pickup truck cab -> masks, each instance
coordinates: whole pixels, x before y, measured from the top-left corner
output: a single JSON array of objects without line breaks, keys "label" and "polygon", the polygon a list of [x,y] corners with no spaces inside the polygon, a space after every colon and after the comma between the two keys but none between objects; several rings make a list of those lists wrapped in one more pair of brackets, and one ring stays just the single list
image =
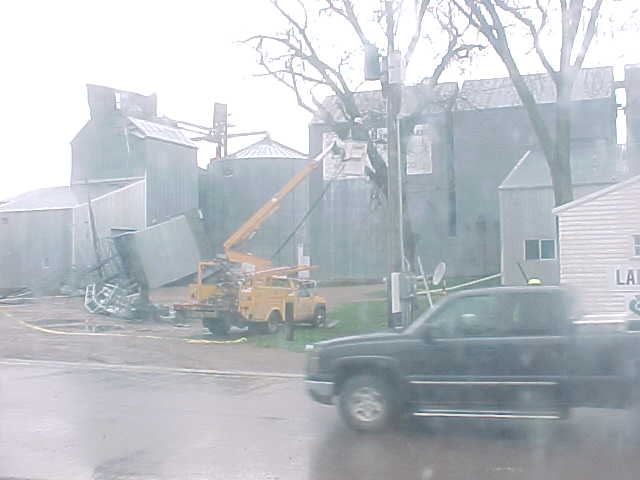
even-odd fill
[{"label": "pickup truck cab", "polygon": [[405,330],[334,339],[308,347],[306,388],[316,401],[327,404],[336,402],[343,417],[349,426],[361,431],[380,431],[401,413],[424,417],[454,417],[556,419],[567,417],[572,406],[623,408],[633,404],[640,374],[640,336],[622,326],[616,329],[604,327],[581,331],[569,317],[568,294],[559,287],[500,287],[467,291],[448,297],[426,312]]}]

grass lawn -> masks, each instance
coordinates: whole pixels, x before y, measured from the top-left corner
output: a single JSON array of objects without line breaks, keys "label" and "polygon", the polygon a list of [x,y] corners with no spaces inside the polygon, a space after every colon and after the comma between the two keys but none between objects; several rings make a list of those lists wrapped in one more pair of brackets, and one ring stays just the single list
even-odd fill
[{"label": "grass lawn", "polygon": [[268,335],[249,337],[249,342],[259,347],[272,348],[281,348],[294,351],[304,351],[305,345],[333,338],[379,331],[387,328],[386,309],[386,302],[370,301],[342,305],[328,313],[328,324],[338,323],[332,328],[317,328],[302,326],[295,328],[295,341],[286,341],[283,330],[274,335]]},{"label": "grass lawn", "polygon": [[[315,328],[304,326],[300,326],[295,329],[295,341],[286,341],[283,330],[274,335],[266,335],[249,337],[249,342],[257,346],[267,348],[280,348],[295,351],[304,351],[304,345],[334,338],[369,333],[387,329],[386,306],[386,301],[374,300],[386,297],[385,289],[381,289],[367,294],[373,300],[342,305],[328,313],[328,324],[338,323],[332,328]],[[429,305],[427,297],[422,295],[417,298],[419,314],[425,311]],[[434,304],[442,299],[443,295],[439,293],[432,294]],[[458,278],[454,284],[460,284],[471,279],[465,278]],[[476,288],[484,286],[493,286],[494,282],[485,282],[485,284],[471,287]]]}]

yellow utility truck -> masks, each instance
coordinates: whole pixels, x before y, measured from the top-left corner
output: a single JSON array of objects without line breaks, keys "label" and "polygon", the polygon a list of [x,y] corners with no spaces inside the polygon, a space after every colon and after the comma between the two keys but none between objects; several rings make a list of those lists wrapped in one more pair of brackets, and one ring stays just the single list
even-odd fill
[{"label": "yellow utility truck", "polygon": [[231,326],[246,327],[260,333],[274,333],[283,322],[311,324],[324,327],[326,319],[326,300],[315,294],[315,281],[289,277],[303,270],[310,270],[309,266],[283,267],[272,267],[270,260],[234,250],[237,245],[255,234],[263,222],[278,209],[283,199],[312,172],[321,165],[324,158],[331,154],[340,154],[344,161],[344,152],[335,142],[313,159],[259,209],[224,242],[224,258],[198,263],[196,283],[189,285],[189,303],[173,305],[178,317],[201,318],[204,326],[216,335],[226,335]]}]

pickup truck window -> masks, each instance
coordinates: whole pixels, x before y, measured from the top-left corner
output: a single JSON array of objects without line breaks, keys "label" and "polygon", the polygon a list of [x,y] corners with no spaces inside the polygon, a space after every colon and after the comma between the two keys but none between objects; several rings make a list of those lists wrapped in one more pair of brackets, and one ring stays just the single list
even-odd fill
[{"label": "pickup truck window", "polygon": [[540,336],[560,334],[564,324],[563,319],[559,316],[564,309],[559,308],[559,300],[556,295],[542,292],[537,294],[530,293],[511,295],[506,298],[502,316],[504,319],[503,332],[502,336]]},{"label": "pickup truck window", "polygon": [[482,295],[465,297],[458,299],[447,306],[430,321],[430,334],[435,338],[476,337],[503,337],[559,335],[563,330],[565,323],[561,317],[563,310],[559,305],[559,296],[544,292],[533,294],[529,292],[525,294],[495,295]]},{"label": "pickup truck window", "polygon": [[460,298],[444,309],[430,322],[432,337],[437,338],[468,337],[485,337],[496,336],[498,332],[497,298],[492,295],[479,295]]},{"label": "pickup truck window", "polygon": [[289,279],[273,278],[271,282],[271,287],[288,288],[289,286]]}]

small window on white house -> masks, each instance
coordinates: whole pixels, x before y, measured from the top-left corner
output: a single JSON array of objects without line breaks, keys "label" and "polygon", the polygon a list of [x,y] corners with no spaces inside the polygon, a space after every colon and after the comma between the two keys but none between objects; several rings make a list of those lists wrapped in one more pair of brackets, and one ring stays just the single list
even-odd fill
[{"label": "small window on white house", "polygon": [[10,222],[9,221],[8,217],[3,217],[0,219],[0,223],[4,225],[6,225]]},{"label": "small window on white house", "polygon": [[633,235],[633,252],[634,256],[639,257],[640,257],[640,235]]},{"label": "small window on white house", "polygon": [[541,260],[556,259],[555,240],[551,239],[536,239],[534,240],[525,240],[525,260]]}]

